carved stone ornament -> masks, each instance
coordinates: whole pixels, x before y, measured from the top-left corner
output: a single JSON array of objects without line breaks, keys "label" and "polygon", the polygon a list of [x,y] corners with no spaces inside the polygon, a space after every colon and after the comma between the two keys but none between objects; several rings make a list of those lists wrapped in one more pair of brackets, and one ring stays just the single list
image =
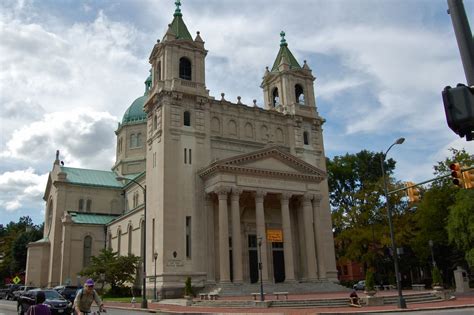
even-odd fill
[{"label": "carved stone ornament", "polygon": [[313,198],[313,194],[307,193],[305,193],[302,197],[303,203],[310,203]]},{"label": "carved stone ornament", "polygon": [[232,201],[235,201],[239,200],[241,193],[242,195],[243,189],[234,187],[232,189],[232,193],[231,195]]},{"label": "carved stone ornament", "polygon": [[282,203],[288,203],[290,198],[291,198],[293,194],[289,192],[284,192],[280,194],[280,199]]},{"label": "carved stone ornament", "polygon": [[219,199],[225,198],[223,197],[227,198],[228,193],[231,191],[231,187],[227,186],[218,186],[220,187],[215,187],[217,188],[213,191],[218,195]]},{"label": "carved stone ornament", "polygon": [[259,189],[254,192],[256,202],[259,203],[263,203],[264,197],[266,196],[267,192],[267,191]]}]

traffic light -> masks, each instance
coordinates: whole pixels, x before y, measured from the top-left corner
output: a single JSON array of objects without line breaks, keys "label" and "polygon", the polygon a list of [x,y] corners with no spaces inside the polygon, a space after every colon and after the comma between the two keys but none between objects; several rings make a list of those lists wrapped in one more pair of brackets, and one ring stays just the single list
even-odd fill
[{"label": "traffic light", "polygon": [[453,163],[448,167],[451,169],[451,173],[452,181],[455,185],[461,188],[463,188],[463,177],[461,167],[462,166],[458,163]]},{"label": "traffic light", "polygon": [[467,170],[462,173],[463,175],[464,186],[467,190],[468,189],[474,188],[474,169],[470,169],[472,170]]},{"label": "traffic light", "polygon": [[454,89],[448,86],[443,90],[442,95],[446,117],[448,126],[457,134],[461,137],[466,137],[467,142],[473,140],[474,134],[474,87],[469,87],[459,83]]},{"label": "traffic light", "polygon": [[417,186],[415,186],[415,183],[411,182],[406,182],[405,185],[407,189],[407,193],[408,197],[410,203],[415,203],[419,201],[420,201],[420,192]]}]

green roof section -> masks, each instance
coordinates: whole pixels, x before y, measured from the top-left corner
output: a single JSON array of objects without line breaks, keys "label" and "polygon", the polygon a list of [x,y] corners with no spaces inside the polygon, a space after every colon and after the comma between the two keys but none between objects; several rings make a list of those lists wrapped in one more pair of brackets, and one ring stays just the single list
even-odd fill
[{"label": "green roof section", "polygon": [[291,70],[292,69],[301,69],[301,67],[289,49],[285,37],[285,33],[283,30],[280,34],[281,38],[280,45],[280,49],[274,63],[271,71],[278,71],[278,68],[283,58],[284,57],[289,64]]},{"label": "green roof section", "polygon": [[118,217],[120,215],[100,214],[96,213],[92,213],[74,212],[70,211],[67,213],[69,213],[73,222],[77,224],[85,224],[104,225],[109,223]]},{"label": "green roof section", "polygon": [[123,186],[120,182],[116,180],[116,173],[110,171],[106,171],[86,169],[75,168],[65,167],[61,167],[61,171],[67,174],[66,179],[68,183],[87,186],[105,187],[114,188],[122,188]]},{"label": "green roof section", "polygon": [[182,18],[182,15],[180,7],[181,5],[180,0],[178,0],[174,3],[176,4],[176,9],[174,14],[174,18],[170,26],[171,30],[173,31],[176,36],[176,39],[180,39],[193,40],[191,35],[188,30]]},{"label": "green roof section", "polygon": [[129,107],[124,114],[122,120],[122,125],[127,124],[131,124],[145,122],[147,118],[147,116],[143,109],[146,100],[147,100],[151,86],[152,81],[151,74],[151,69],[150,74],[145,81],[145,91],[144,95],[136,99]]}]

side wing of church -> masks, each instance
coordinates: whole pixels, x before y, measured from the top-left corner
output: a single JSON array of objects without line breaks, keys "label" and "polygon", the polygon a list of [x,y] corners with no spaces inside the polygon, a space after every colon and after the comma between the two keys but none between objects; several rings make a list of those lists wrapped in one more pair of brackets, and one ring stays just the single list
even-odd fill
[{"label": "side wing of church", "polygon": [[61,166],[57,155],[44,196],[46,207],[44,239],[28,245],[26,283],[41,286],[82,282],[78,274],[100,250],[106,247],[125,255],[132,254],[146,258],[147,290],[152,291],[155,283],[162,296],[175,296],[183,288],[185,279],[190,276],[195,287],[250,284],[259,281],[259,260],[261,255],[262,280],[267,283],[334,283],[337,278],[322,130],[324,119],[318,115],[313,87],[314,75],[305,60],[302,67],[290,51],[283,32],[278,53],[272,68],[266,68],[261,85],[264,95],[264,108],[226,100],[223,93],[219,99],[210,96],[205,80],[205,60],[207,53],[199,31],[193,40],[183,20],[179,0],[173,19],[162,40],[156,43],[150,55],[151,73],[145,82],[145,93],[128,108],[116,131],[117,139],[116,162],[111,171],[77,169]]}]

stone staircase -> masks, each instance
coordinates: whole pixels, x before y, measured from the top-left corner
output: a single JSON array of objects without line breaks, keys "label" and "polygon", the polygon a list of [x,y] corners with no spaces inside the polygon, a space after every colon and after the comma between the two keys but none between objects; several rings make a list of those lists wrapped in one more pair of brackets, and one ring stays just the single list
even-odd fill
[{"label": "stone staircase", "polygon": [[[275,292],[287,292],[290,294],[295,294],[321,292],[350,291],[349,289],[338,284],[324,281],[318,282],[305,282],[283,283],[268,283],[263,285],[264,292],[268,294]],[[223,297],[228,296],[249,296],[253,293],[260,292],[260,284],[221,284],[213,286],[207,286],[197,293],[204,293],[219,292],[219,296]]]},{"label": "stone staircase", "polygon": [[[319,307],[341,307],[348,306],[348,298],[333,298],[331,299],[324,299],[286,300],[276,300],[266,301],[268,307],[302,308]],[[259,292],[258,289],[248,293],[249,300],[230,300],[220,299],[215,301],[203,300],[193,300],[193,306],[204,307],[212,307],[245,308],[256,307],[257,301],[250,300],[250,293]],[[443,299],[429,292],[425,292],[421,293],[404,295],[407,304],[414,303],[423,303],[442,300]],[[397,294],[392,296],[383,296],[385,306],[386,305],[392,305],[397,304],[398,298]],[[277,291],[265,290],[270,294]],[[280,290],[282,286],[278,285],[278,290]],[[363,299],[361,299],[361,304],[364,305]],[[294,293],[300,293],[303,291],[293,292]]]}]

